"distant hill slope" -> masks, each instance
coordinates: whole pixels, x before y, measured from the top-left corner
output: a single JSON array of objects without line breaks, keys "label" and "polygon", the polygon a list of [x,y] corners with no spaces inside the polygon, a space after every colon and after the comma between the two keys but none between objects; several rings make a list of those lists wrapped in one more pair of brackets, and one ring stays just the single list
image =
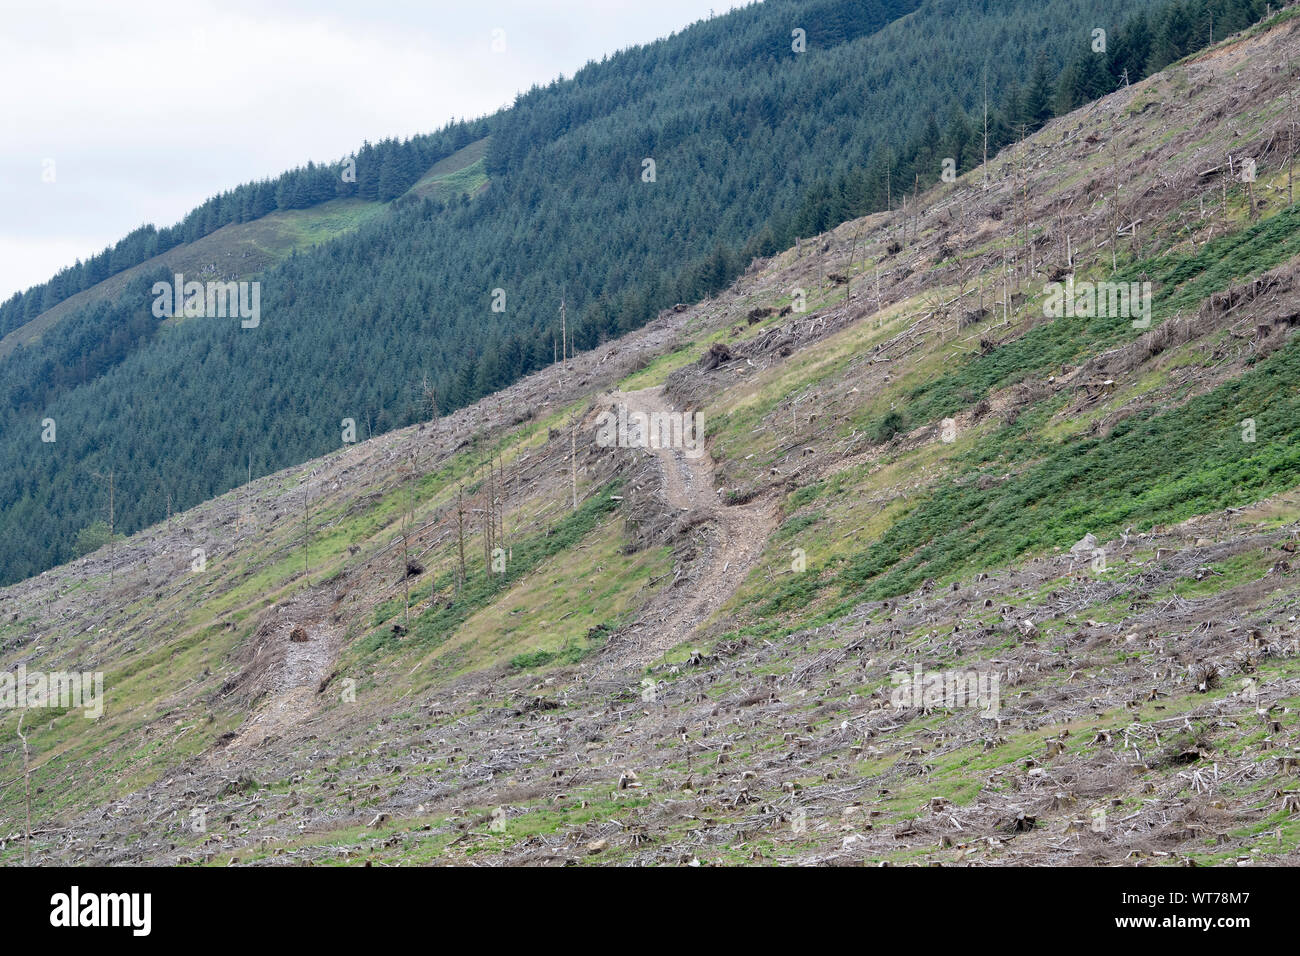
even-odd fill
[{"label": "distant hill slope", "polygon": [[[1264,10],[1255,0],[1198,0],[1154,8],[1153,20],[1128,27],[1138,0],[1020,0],[977,6],[954,0],[821,0],[812,4],[770,0],[689,27],[669,39],[618,53],[568,79],[523,94],[509,111],[437,134],[440,153],[492,136],[482,160],[490,186],[470,167],[408,202],[397,198],[429,171],[415,166],[423,147],[390,143],[391,162],[367,167],[359,151],[357,199],[392,202],[393,211],[259,273],[263,320],[255,330],[222,320],[151,323],[149,287],[62,317],[59,334],[0,359],[0,580],[13,581],[74,555],[78,534],[106,514],[107,498],[88,475],[116,475],[115,524],[128,532],[191,505],[234,485],[249,469],[264,473],[336,448],[347,419],[370,435],[465,405],[553,362],[564,343],[585,350],[648,321],[662,308],[724,289],[751,261],[852,214],[914,198],[950,155],[966,170],[977,155],[968,113],[981,103],[987,67],[994,150],[1050,115],[1057,73],[1066,78],[1063,95],[1119,83],[1124,39],[1150,41],[1141,67],[1197,43],[1201,21],[1185,11],[1213,13],[1220,28]],[[333,190],[338,171],[317,168],[289,178],[273,197],[294,209]],[[1089,52],[1094,28],[1108,28],[1116,49],[1103,58]],[[214,223],[237,208],[226,200],[209,210]],[[40,442],[46,420],[57,422],[58,442]],[[1080,57],[1090,66],[1071,81],[1065,68]],[[238,210],[264,195],[259,187],[240,196]],[[458,176],[474,198],[446,188]]]},{"label": "distant hill slope", "polygon": [[227,225],[202,238],[182,245],[128,268],[44,312],[0,339],[0,359],[20,345],[30,348],[63,319],[92,304],[121,297],[132,279],[162,271],[169,274],[180,273],[198,281],[214,280],[253,279],[293,253],[348,232],[384,208],[381,204],[354,199],[338,199],[303,210],[277,211],[247,223]]},{"label": "distant hill slope", "polygon": [[5,335],[82,293],[90,290],[133,267],[184,244],[196,242],[229,225],[247,223],[277,212],[308,209],[342,198],[355,198],[371,202],[388,202],[405,192],[430,166],[451,156],[455,151],[482,138],[488,129],[488,120],[450,124],[442,130],[403,141],[385,140],[377,144],[364,143],[354,154],[333,164],[308,163],[271,180],[247,183],[209,199],[174,226],[158,229],[152,225],[142,226],[97,255],[59,271],[50,281],[17,294],[0,304],[0,336]]},{"label": "distant hill slope", "polygon": [[[181,273],[199,281],[249,279],[262,274],[295,252],[304,251],[351,231],[384,209],[387,204],[343,197],[306,208],[272,212],[248,222],[226,225],[199,239],[188,242],[125,269],[48,309],[0,339],[0,359],[20,344],[28,348],[64,318],[93,303],[120,298],[131,280],[155,272]],[[440,160],[398,199],[431,197],[445,202],[479,192],[487,184],[481,161],[490,139],[486,137]]]},{"label": "distant hill slope", "polygon": [[[1056,121],[979,169],[919,194],[907,209],[857,219],[758,262],[725,291],[528,377],[468,407],[264,476],[109,547],[0,591],[0,674],[102,673],[103,716],[61,707],[22,712],[0,711],[0,861],[45,863],[626,864],[1294,865],[1300,858],[1297,770],[1300,750],[1300,394],[1300,210],[1293,193],[1294,78],[1277,65],[1300,61],[1300,6]],[[690,415],[705,441],[646,448],[633,424],[610,442],[609,420]],[[1082,307],[1099,283],[1151,282],[1150,313]],[[1080,309],[1054,314],[1051,301],[1069,279]]]},{"label": "distant hill slope", "polygon": [[405,196],[436,199],[447,202],[461,195],[474,196],[487,187],[486,159],[491,137],[485,137],[450,156],[436,164],[410,188]]}]

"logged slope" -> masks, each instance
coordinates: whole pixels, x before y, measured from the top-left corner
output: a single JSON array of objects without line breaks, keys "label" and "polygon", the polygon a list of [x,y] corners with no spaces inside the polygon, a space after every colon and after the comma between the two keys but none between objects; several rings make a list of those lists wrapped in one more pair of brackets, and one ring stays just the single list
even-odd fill
[{"label": "logged slope", "polygon": [[[24,358],[0,357],[0,581],[13,581],[74,556],[78,534],[106,513],[107,499],[87,475],[117,474],[116,524],[128,533],[166,516],[167,501],[188,508],[235,484],[249,466],[262,475],[337,448],[343,418],[377,433],[465,405],[555,360],[563,300],[573,344],[584,350],[646,322],[664,307],[723,289],[755,254],[772,254],[805,229],[821,230],[830,212],[800,215],[812,184],[863,166],[927,133],[933,121],[981,102],[985,66],[994,111],[993,147],[1014,138],[1013,125],[1051,114],[1040,102],[1031,116],[1010,93],[1022,85],[1048,97],[1055,73],[1088,44],[1092,23],[1117,32],[1141,0],[1022,0],[973,6],[957,0],[769,0],[695,25],[672,37],[592,64],[573,78],[528,92],[503,113],[438,133],[438,151],[390,143],[387,165],[358,156],[356,200],[390,203],[391,212],[260,274],[262,323],[254,330],[216,319],[184,322],[151,334],[148,295],[126,290],[110,307],[116,324],[133,331],[109,363],[93,351],[110,332],[71,355],[62,334],[43,336]],[[270,191],[289,210],[334,192],[338,171],[316,166]],[[491,136],[481,168],[466,167],[451,181],[411,164]],[[891,166],[882,198],[938,174],[930,147]],[[253,211],[268,183],[214,201],[195,228]],[[97,303],[62,317],[57,328],[106,324]],[[1248,19],[1262,0],[1197,0],[1221,8]],[[46,418],[58,424],[58,441],[39,442]],[[974,153],[968,127],[958,156],[967,167]],[[1170,41],[1180,50],[1197,42],[1189,28]],[[805,31],[805,52],[792,49],[795,29]],[[1150,32],[1170,33],[1158,18]]]},{"label": "logged slope", "polygon": [[[730,289],[461,410],[263,478],[86,558],[0,592],[0,672],[103,671],[105,714],[26,710],[34,832],[24,839],[23,754],[12,713],[0,720],[0,859],[72,862],[609,862],[1296,863],[1300,677],[1297,585],[1300,267],[1290,183],[1291,83],[1282,65],[1300,58],[1300,19],[1296,11],[1056,122],[983,169],[920,196],[908,213],[873,215],[756,264]],[[1151,328],[1132,328],[1132,316],[1046,316],[1050,282],[1071,272],[1079,283],[1133,276],[1153,284]],[[601,442],[602,413],[618,407],[701,416],[709,457]],[[897,694],[897,675],[972,674],[997,700]],[[1242,159],[1256,160],[1257,180],[1240,182]]]}]

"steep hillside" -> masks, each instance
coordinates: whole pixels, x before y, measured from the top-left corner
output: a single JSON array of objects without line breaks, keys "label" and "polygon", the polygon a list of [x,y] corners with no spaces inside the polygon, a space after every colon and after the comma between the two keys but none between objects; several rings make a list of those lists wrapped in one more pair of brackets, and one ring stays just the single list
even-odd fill
[{"label": "steep hillside", "polygon": [[[255,480],[96,553],[0,591],[0,672],[102,671],[104,715],[46,709],[0,718],[0,859],[73,862],[404,863],[1294,863],[1300,860],[1300,590],[1293,566],[1300,529],[1300,240],[1292,191],[1300,21],[1296,8],[1060,119],[966,175],[917,195],[906,209],[857,219],[754,264],[727,290],[534,374],[471,406]],[[1095,282],[1151,284],[1150,310],[1115,297],[1053,315],[1065,286],[1080,294]],[[704,438],[641,448],[636,413],[691,416]],[[959,675],[979,699],[926,696],[932,680]],[[608,412],[629,424],[611,448]]]},{"label": "steep hillside", "polygon": [[120,290],[120,285],[104,284],[129,269],[170,252],[185,255],[179,247],[195,244],[229,225],[249,223],[280,213],[311,210],[339,199],[358,199],[368,203],[386,203],[401,196],[435,164],[453,162],[455,153],[480,141],[487,135],[488,120],[451,123],[439,131],[400,141],[389,139],[373,144],[366,142],[351,155],[331,164],[310,163],[284,173],[275,179],[242,184],[207,200],[175,225],[160,229],[151,224],[139,227],[102,252],[61,270],[50,281],[15,294],[0,304],[0,335],[6,335],[73,299],[87,300],[81,293],[94,292],[92,300]]},{"label": "steep hillside", "polygon": [[[39,313],[0,338],[0,360],[20,346],[30,348],[67,318],[94,304],[122,299],[131,281],[145,276],[182,274],[199,282],[255,279],[295,252],[302,252],[352,231],[386,209],[389,202],[347,197],[317,203],[307,208],[277,210],[250,220],[221,226],[208,234],[158,254],[123,269]],[[485,137],[440,159],[406,191],[390,201],[400,206],[426,197],[445,203],[481,192],[487,183],[483,160],[490,138]]]},{"label": "steep hillside", "polygon": [[183,274],[196,281],[225,281],[253,279],[294,253],[346,233],[382,210],[383,205],[355,199],[338,199],[303,210],[278,211],[248,222],[224,226],[209,235],[150,258],[112,276],[46,310],[0,339],[0,359],[22,346],[30,349],[59,326],[60,322],[93,304],[113,301],[123,296],[131,280],[146,276]]},{"label": "steep hillside", "polygon": [[[86,475],[116,475],[115,524],[128,533],[211,497],[252,473],[264,475],[336,448],[338,422],[351,417],[374,434],[457,409],[552,363],[565,346],[585,351],[647,322],[663,309],[724,290],[750,262],[857,214],[896,205],[938,178],[942,156],[964,171],[984,154],[972,117],[983,112],[987,73],[990,154],[1042,123],[1062,103],[1103,92],[1204,43],[1208,23],[1245,25],[1266,10],[1260,0],[1014,0],[974,6],[963,0],[767,0],[693,25],[673,36],[591,63],[574,76],[527,92],[508,110],[425,137],[358,149],[355,184],[335,165],[313,166],[221,194],[172,230],[150,233],[2,309],[24,347],[0,355],[0,581],[12,582],[77,556],[79,535],[106,515],[107,499]],[[175,239],[214,244],[187,253],[206,275],[226,274],[240,234],[264,230],[269,213],[315,214],[339,199],[388,207],[308,250],[292,238],[288,257],[257,274],[261,320],[254,328],[216,318],[164,324],[152,315],[152,283],[130,284],[170,263]],[[477,145],[482,155],[453,175],[429,168]],[[74,302],[104,270],[113,300]],[[1099,60],[1089,46],[1093,29],[1110,30],[1114,51]],[[57,424],[57,442],[41,441],[48,419]],[[1069,70],[1082,57],[1092,71]]]}]

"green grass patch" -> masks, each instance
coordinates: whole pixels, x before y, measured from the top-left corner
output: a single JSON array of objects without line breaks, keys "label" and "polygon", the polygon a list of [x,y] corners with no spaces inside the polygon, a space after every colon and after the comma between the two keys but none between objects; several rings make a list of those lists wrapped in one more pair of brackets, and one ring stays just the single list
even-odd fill
[{"label": "green grass patch", "polygon": [[[1223,508],[1248,504],[1293,486],[1300,480],[1300,447],[1295,443],[1300,422],[1300,394],[1293,385],[1300,375],[1300,344],[1295,340],[1239,378],[1166,413],[1142,412],[1121,423],[1106,437],[1040,449],[1042,460],[1008,473],[1005,460],[996,459],[941,484],[930,497],[889,529],[880,541],[850,563],[839,578],[846,591],[864,590],[869,597],[890,597],[911,590],[928,578],[999,565],[1034,550],[1073,543],[1089,532],[1103,536],[1131,524],[1140,530]],[[1243,442],[1240,421],[1256,419],[1257,441]],[[1014,444],[1017,459],[1027,456],[1028,440]]]}]

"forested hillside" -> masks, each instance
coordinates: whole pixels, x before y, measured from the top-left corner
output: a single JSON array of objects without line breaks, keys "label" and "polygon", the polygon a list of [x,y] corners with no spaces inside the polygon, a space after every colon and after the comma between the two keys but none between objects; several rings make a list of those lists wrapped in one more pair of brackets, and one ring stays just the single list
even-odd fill
[{"label": "forested hillside", "polygon": [[[114,522],[129,532],[227,489],[248,476],[266,473],[338,447],[343,419],[354,418],[359,438],[461,407],[555,360],[561,337],[560,303],[571,344],[581,350],[643,324],[668,305],[696,300],[722,289],[754,259],[857,213],[898,203],[939,176],[939,157],[953,155],[963,170],[982,157],[985,95],[990,103],[990,152],[1035,127],[1049,115],[1208,41],[1210,16],[1225,30],[1263,13],[1263,0],[1194,0],[1154,6],[1135,0],[878,0],[768,1],[693,26],[661,42],[623,52],[519,98],[512,109],[483,121],[450,128],[416,147],[389,145],[390,164],[358,162],[357,194],[392,201],[389,212],[260,276],[262,320],[255,330],[223,319],[156,320],[143,281],[113,304],[81,309],[36,343],[0,360],[0,581],[15,581],[72,556],[78,532],[107,515],[107,489],[95,475],[115,475]],[[442,200],[400,195],[436,158],[482,134],[489,135],[486,190]],[[186,238],[271,205],[268,183],[213,199],[176,229]],[[328,197],[332,167],[309,167],[279,181],[274,202],[309,203]],[[81,289],[97,272],[81,272],[39,292],[42,306]],[[1095,28],[1107,29],[1117,41],[1103,59],[1085,57]],[[28,321],[33,307],[26,296],[5,321]],[[57,442],[40,441],[45,419],[57,422]]]},{"label": "forested hillside", "polygon": [[77,293],[161,253],[209,235],[226,225],[253,221],[276,211],[310,208],[337,198],[354,197],[386,203],[411,187],[430,166],[486,134],[487,119],[471,123],[455,123],[434,134],[418,136],[405,141],[385,140],[377,144],[364,143],[353,155],[332,164],[309,163],[273,179],[244,184],[209,199],[174,226],[160,229],[148,224],[138,228],[106,250],[60,271],[50,281],[13,296],[0,305],[0,337]]}]

